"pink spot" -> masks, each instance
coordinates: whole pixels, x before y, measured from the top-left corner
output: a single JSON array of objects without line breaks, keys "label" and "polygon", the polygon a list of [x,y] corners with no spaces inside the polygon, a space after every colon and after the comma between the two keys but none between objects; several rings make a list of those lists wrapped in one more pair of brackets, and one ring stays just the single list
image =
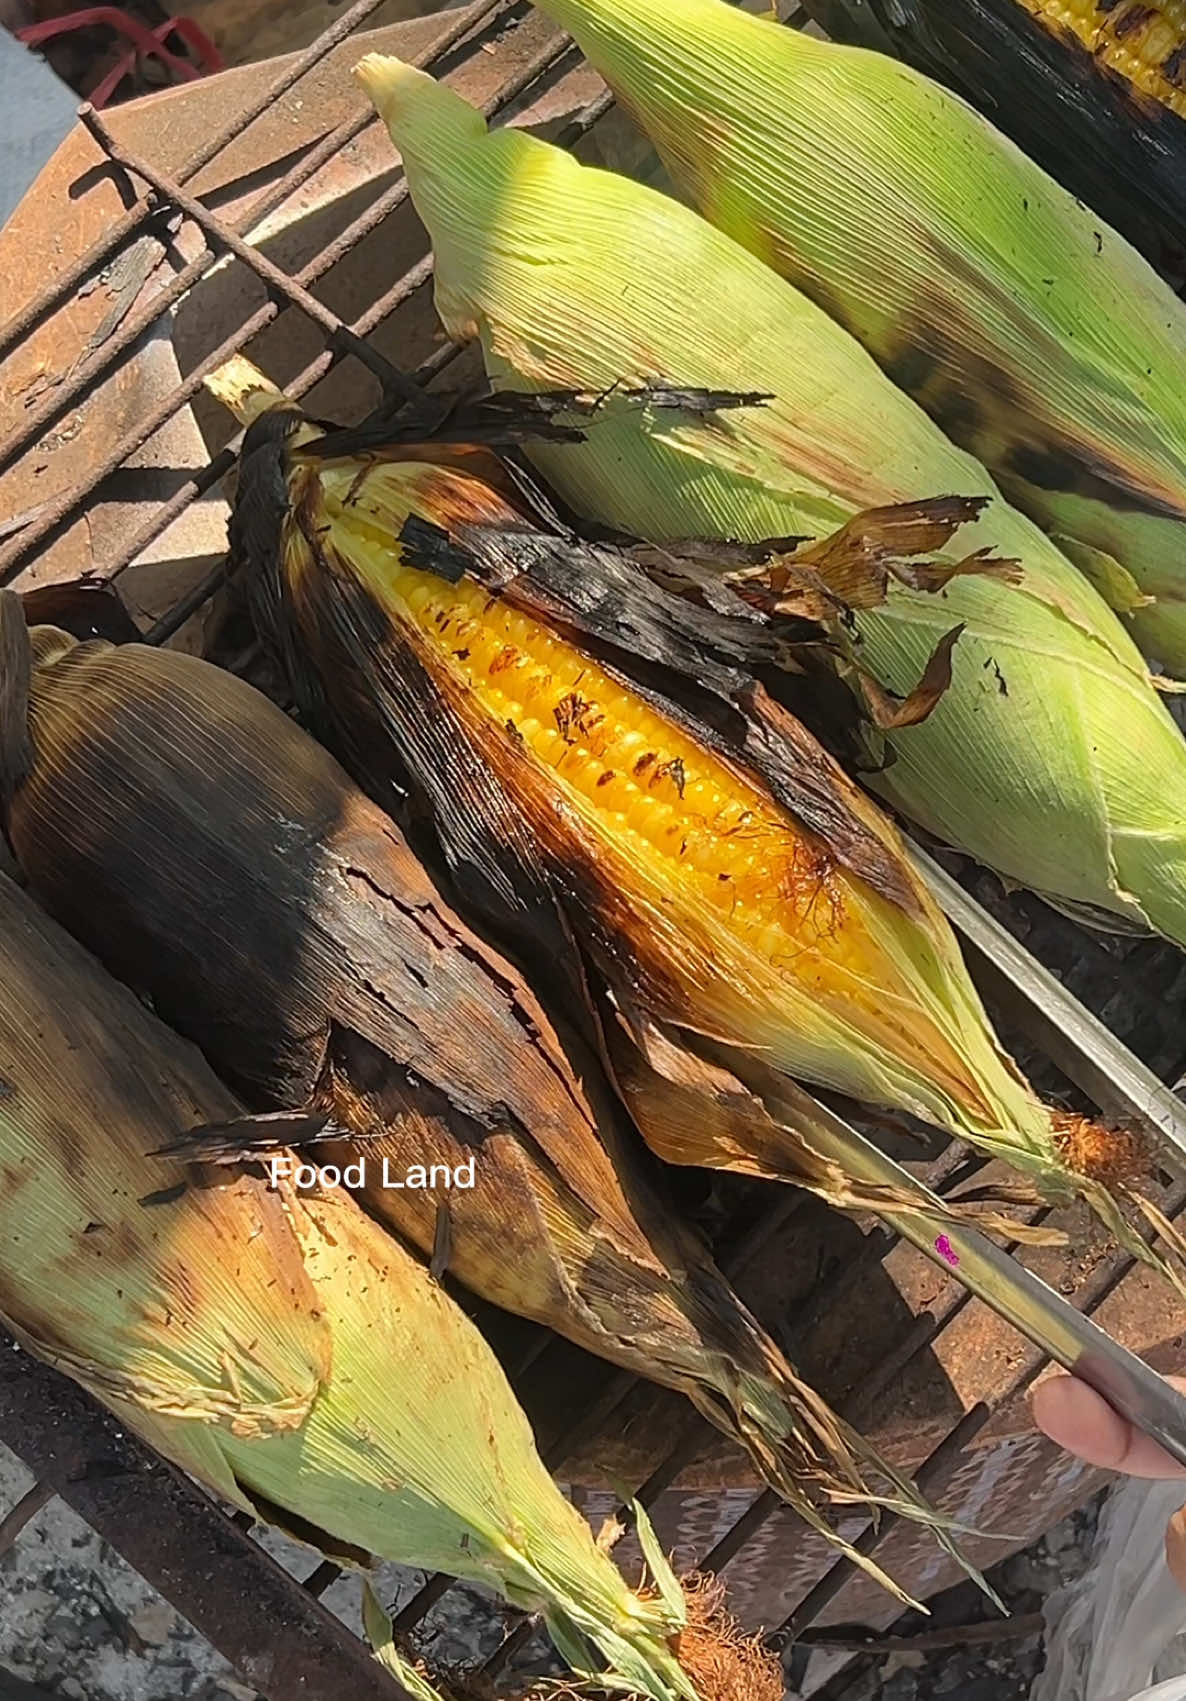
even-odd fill
[{"label": "pink spot", "polygon": [[935,1248],[943,1259],[953,1268],[958,1266],[960,1262],[959,1255],[955,1252],[947,1235],[940,1235],[934,1242]]}]

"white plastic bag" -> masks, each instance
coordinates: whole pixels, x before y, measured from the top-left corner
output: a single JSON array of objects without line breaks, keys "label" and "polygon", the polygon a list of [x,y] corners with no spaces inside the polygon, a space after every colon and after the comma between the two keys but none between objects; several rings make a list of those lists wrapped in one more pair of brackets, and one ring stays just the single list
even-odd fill
[{"label": "white plastic bag", "polygon": [[1116,1484],[1102,1507],[1090,1566],[1078,1580],[1055,1594],[1046,1602],[1046,1665],[1031,1690],[1031,1701],[1186,1701],[1186,1621],[1186,1599],[1171,1576],[1164,1560],[1165,1526],[1186,1498],[1186,1484],[1132,1479]]}]

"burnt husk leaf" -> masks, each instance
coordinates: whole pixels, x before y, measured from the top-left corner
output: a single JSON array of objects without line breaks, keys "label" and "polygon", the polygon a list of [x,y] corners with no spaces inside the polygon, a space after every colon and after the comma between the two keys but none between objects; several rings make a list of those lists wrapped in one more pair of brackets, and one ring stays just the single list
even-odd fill
[{"label": "burnt husk leaf", "polygon": [[325,460],[427,444],[505,450],[530,442],[574,442],[583,439],[583,426],[611,399],[643,408],[700,415],[759,406],[771,400],[766,394],[710,390],[656,382],[632,387],[617,387],[603,394],[571,390],[494,392],[476,397],[427,394],[392,411],[381,408],[355,427],[329,427],[324,437],[309,447],[312,455]]},{"label": "burnt husk leaf", "polygon": [[28,700],[31,672],[31,657],[26,632],[24,613],[19,596],[11,590],[0,590],[0,808],[6,808],[16,789],[27,776],[32,764],[33,756],[27,725]]},{"label": "burnt husk leaf", "polygon": [[[571,1035],[562,1040],[515,970],[456,919],[388,819],[354,787],[326,752],[250,687],[194,658],[171,652],[91,643],[68,648],[32,676],[29,706],[33,767],[8,808],[7,829],[32,886],[45,904],[209,1057],[255,1103],[278,1113],[195,1129],[180,1149],[218,1163],[265,1154],[281,1143],[310,1141],[333,1163],[449,1164],[474,1163],[475,1187],[449,1191],[449,1273],[495,1303],[547,1323],[588,1349],[687,1394],[712,1421],[747,1446],[767,1476],[815,1520],[805,1487],[860,1496],[859,1443],[796,1378],[713,1264],[701,1241],[671,1219],[640,1164],[595,1061]],[[371,1211],[427,1255],[440,1253],[438,1199],[430,1190],[380,1188],[369,1166],[364,1196]]]},{"label": "burnt husk leaf", "polygon": [[85,576],[76,580],[39,586],[21,593],[21,601],[28,626],[50,625],[66,631],[77,639],[102,638],[113,643],[136,642],[141,636],[115,585],[108,581]]},{"label": "burnt husk leaf", "polygon": [[344,1130],[333,1123],[328,1112],[285,1111],[245,1114],[230,1120],[197,1125],[154,1155],[182,1156],[192,1161],[234,1165],[260,1155],[288,1148],[298,1150],[320,1143],[343,1140]]},{"label": "burnt husk leaf", "polygon": [[905,699],[893,698],[871,675],[859,674],[858,680],[870,717],[879,730],[895,730],[917,725],[929,715],[952,682],[953,651],[965,627],[961,625],[952,629],[935,649],[921,679]]}]

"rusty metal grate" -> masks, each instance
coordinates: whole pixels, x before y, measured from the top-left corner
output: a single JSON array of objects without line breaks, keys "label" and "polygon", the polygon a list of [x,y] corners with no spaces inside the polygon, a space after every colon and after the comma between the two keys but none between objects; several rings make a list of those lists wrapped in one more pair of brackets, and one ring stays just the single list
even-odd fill
[{"label": "rusty metal grate", "polygon": [[[80,115],[121,187],[127,209],[85,253],[70,262],[0,330],[0,364],[74,300],[129,246],[149,238],[162,258],[183,226],[199,232],[203,245],[150,300],[130,311],[108,337],[67,365],[0,444],[0,474],[18,465],[81,402],[133,357],[143,338],[227,255],[262,284],[267,299],[99,456],[84,479],[0,525],[0,583],[11,583],[83,513],[102,487],[196,398],[205,377],[291,309],[314,326],[323,346],[287,388],[302,397],[347,358],[361,363],[391,399],[404,399],[437,380],[461,351],[443,342],[409,375],[367,340],[431,278],[431,259],[425,255],[347,324],[314,292],[408,197],[400,175],[297,270],[289,273],[251,245],[250,234],[377,120],[363,114],[347,118],[314,144],[232,224],[185,188],[254,124],[295,97],[301,81],[377,12],[383,0],[358,1],[171,177],[117,140],[105,120],[86,107]],[[402,1693],[316,1599],[339,1573],[320,1563],[301,1588],[183,1477],[155,1460],[56,1374],[13,1350],[0,1383],[0,1436],[119,1549],[265,1693],[328,1701],[348,1692],[364,1701]],[[997,1010],[1071,1083],[1100,1109],[1155,1134],[1186,1122],[1181,1103],[953,880],[933,868],[942,899]],[[840,1408],[854,1421],[976,1302],[950,1279],[895,1340],[884,1343],[877,1370]],[[449,71],[521,27],[528,8],[519,0],[479,0],[440,19],[441,29],[415,62]],[[94,567],[101,577],[116,578],[232,468],[237,439],[195,471]],[[952,1426],[917,1474],[922,1487],[934,1494],[1002,1403],[1041,1369],[1040,1354],[1027,1348],[1013,1359],[1006,1384]],[[519,98],[579,62],[569,38],[556,34],[501,82],[485,104],[488,117],[502,121]],[[773,1191],[759,1219],[733,1223],[732,1238],[718,1251],[726,1270],[751,1260],[801,1209],[797,1196]],[[853,1577],[852,1563],[838,1558],[771,1633],[774,1646],[790,1650]],[[767,1490],[695,1561],[711,1570],[734,1563],[769,1521],[791,1515]],[[544,1446],[553,1468],[620,1408],[636,1385],[632,1375],[613,1371],[577,1426]],[[687,1422],[667,1457],[639,1488],[638,1499],[650,1505],[703,1449],[706,1425],[688,1408]],[[214,567],[157,619],[145,637],[157,644],[173,636],[219,587],[221,569]],[[1096,1311],[1132,1267],[1128,1258],[1098,1262],[1073,1298],[1084,1310]],[[949,1190],[982,1166],[953,1145],[928,1172],[930,1184]],[[603,91],[570,117],[558,140],[572,146],[602,119],[612,103]],[[397,1628],[411,1630],[452,1585],[434,1576],[399,1614]],[[887,1258],[896,1242],[877,1227],[865,1236],[848,1281]],[[822,1283],[793,1320],[797,1336],[828,1311],[835,1283]],[[531,1620],[521,1619],[486,1664],[493,1678],[532,1632]],[[551,1337],[537,1330],[516,1371],[523,1374],[552,1347]],[[894,1530],[890,1518],[858,1544],[867,1552],[880,1551]],[[1171,1216],[1186,1206],[1186,1186],[1174,1184],[1161,1199]],[[807,22],[796,6],[789,24]]]}]

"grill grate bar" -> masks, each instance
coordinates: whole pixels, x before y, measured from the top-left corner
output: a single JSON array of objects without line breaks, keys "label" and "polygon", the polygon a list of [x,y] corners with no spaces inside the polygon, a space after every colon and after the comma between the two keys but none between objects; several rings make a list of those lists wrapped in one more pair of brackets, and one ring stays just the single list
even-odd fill
[{"label": "grill grate bar", "polygon": [[[0,555],[0,585],[10,583],[35,549],[71,519],[94,492],[200,391],[205,378],[273,322],[283,309],[274,298],[257,310],[118,441],[86,480],[54,497]],[[216,261],[209,250],[179,273],[141,312],[126,319],[120,334],[85,363],[86,378],[71,388],[70,401],[55,395],[0,447],[0,470],[26,449],[94,380],[91,365],[107,366],[131,350],[138,338],[189,290]],[[343,350],[327,347],[287,389],[298,401],[348,353],[358,354],[357,341],[367,336],[432,276],[431,256],[427,256],[393,284],[351,327],[317,304],[333,323],[335,337],[351,345]],[[233,455],[225,450],[157,510],[103,568],[103,577],[116,577],[199,497],[233,466]],[[281,272],[278,276],[304,293],[408,199],[407,183],[402,177],[291,279]],[[556,38],[486,104],[487,116],[495,116],[530,85],[560,67],[573,48],[566,38]],[[308,172],[300,166],[267,198],[268,206],[254,208],[244,223],[248,229],[303,182]],[[421,57],[430,65],[465,33],[460,21]],[[392,386],[406,396],[421,374],[409,380],[385,363]],[[497,0],[480,0],[466,29],[493,10]],[[187,610],[191,614],[218,585],[213,576],[203,596]],[[456,345],[448,345],[448,358],[456,357]],[[154,642],[176,630],[180,620]]]},{"label": "grill grate bar", "polygon": [[[298,1695],[312,1701],[409,1701],[405,1692],[372,1657],[364,1644],[288,1575],[265,1551],[177,1468],[152,1453],[75,1383],[27,1353],[0,1330],[4,1372],[0,1380],[0,1436],[26,1464],[145,1577],[161,1588],[173,1605],[263,1693],[277,1698]],[[261,1637],[261,1623],[276,1626],[275,1635]]]},{"label": "grill grate bar", "polygon": [[[385,0],[356,0],[354,4],[322,34],[240,114],[223,126],[187,160],[178,173],[178,183],[186,184],[245,132],[247,128],[354,32],[383,4]],[[60,273],[0,329],[0,361],[47,316],[70,300],[90,276],[96,273],[128,241],[153,221],[156,210],[151,200],[132,208],[68,268]]]},{"label": "grill grate bar", "polygon": [[[0,445],[0,472],[32,446],[77,401],[88,394],[116,361],[129,356],[142,336],[174,306],[216,262],[217,256],[208,249],[192,261],[138,311],[128,314],[118,331],[77,367],[65,382],[54,389]],[[86,480],[55,497],[0,555],[0,584],[7,583],[31,553],[92,495],[101,482],[116,470],[195,395],[202,381],[191,374],[169,397],[123,437]],[[243,237],[308,181],[333,153],[375,119],[365,113],[346,122],[259,199],[231,231]],[[401,181],[399,198],[378,202],[303,268],[294,282],[305,291],[360,241],[408,194]],[[411,62],[428,68],[499,7],[500,0],[478,0]],[[247,320],[224,346],[232,354],[279,315],[279,303],[270,302]],[[204,375],[213,368],[205,361],[198,370]]]},{"label": "grill grate bar", "polygon": [[[916,1474],[916,1483],[924,1493],[933,1496],[943,1485],[945,1465],[956,1461],[965,1441],[970,1441],[985,1427],[1003,1399],[1027,1387],[1043,1367],[1044,1355],[1027,1344],[1028,1369],[1008,1387],[1000,1390],[1000,1398],[971,1408],[953,1434],[947,1437]],[[774,1644],[790,1639],[820,1616],[856,1570],[851,1559],[841,1555],[771,1637]],[[1130,1254],[1118,1255],[1092,1279],[1087,1292],[1072,1301],[1087,1315],[1092,1315],[1136,1265]],[[900,1520],[894,1513],[882,1517],[879,1530],[869,1529],[855,1545],[865,1556],[873,1556]],[[1186,1187],[1179,1186],[1167,1214],[1176,1225],[1186,1214]],[[936,1339],[951,1318],[947,1318],[896,1367],[899,1374],[912,1359]],[[953,1435],[961,1437],[959,1445],[952,1451]],[[951,1315],[963,1309],[962,1300]]]},{"label": "grill grate bar", "polygon": [[[950,1468],[957,1464],[965,1445],[976,1437],[992,1417],[994,1408],[986,1402],[972,1407],[932,1453],[915,1475],[915,1481],[923,1494],[932,1499],[941,1491]],[[842,1555],[828,1572],[815,1584],[799,1605],[767,1639],[771,1647],[789,1649],[793,1645],[798,1632],[815,1621],[857,1571],[855,1561]],[[865,1557],[874,1557],[888,1534],[901,1521],[895,1514],[883,1514],[878,1527],[870,1526],[853,1545]]]},{"label": "grill grate bar", "polygon": [[320,1598],[333,1583],[343,1575],[341,1568],[331,1560],[322,1560],[303,1583],[302,1588],[314,1598]]},{"label": "grill grate bar", "polygon": [[55,1496],[53,1484],[46,1480],[37,1480],[0,1521],[0,1560],[4,1557],[16,1543],[25,1528]]},{"label": "grill grate bar", "polygon": [[80,120],[117,166],[149,183],[158,193],[198,226],[212,243],[234,256],[262,281],[273,299],[279,298],[302,311],[345,353],[351,353],[377,376],[385,388],[408,394],[412,388],[406,378],[301,284],[241,237],[235,229],[155,168],[141,156],[119,145],[100,115],[87,103],[79,111]]},{"label": "grill grate bar", "polygon": [[[22,559],[45,534],[60,527],[104,479],[110,476],[201,389],[205,378],[246,345],[278,316],[279,308],[273,302],[260,309],[195,368],[180,385],[123,438],[84,487],[76,487],[40,512],[41,536],[27,534],[20,539]],[[237,435],[223,450],[155,510],[105,567],[103,577],[115,578],[178,519],[191,503],[216,485],[233,467],[241,437]],[[335,241],[297,275],[306,287],[374,229],[407,197],[406,183],[401,178]],[[431,255],[426,255],[356,320],[351,328],[357,336],[367,336],[430,279],[433,269]],[[225,578],[225,566],[216,566],[146,633],[147,643],[165,643],[218,590]],[[327,348],[286,387],[286,394],[299,401],[338,364],[341,356]],[[462,352],[458,345],[447,341],[417,369],[411,380],[423,388]],[[588,132],[613,102],[601,95],[572,120],[563,135],[576,138]],[[0,555],[0,584],[4,583],[13,555]],[[524,74],[524,88],[541,73],[533,63]],[[545,54],[545,71],[558,62]],[[514,87],[505,100],[515,99],[522,89]],[[497,101],[487,105],[497,112]]]}]

